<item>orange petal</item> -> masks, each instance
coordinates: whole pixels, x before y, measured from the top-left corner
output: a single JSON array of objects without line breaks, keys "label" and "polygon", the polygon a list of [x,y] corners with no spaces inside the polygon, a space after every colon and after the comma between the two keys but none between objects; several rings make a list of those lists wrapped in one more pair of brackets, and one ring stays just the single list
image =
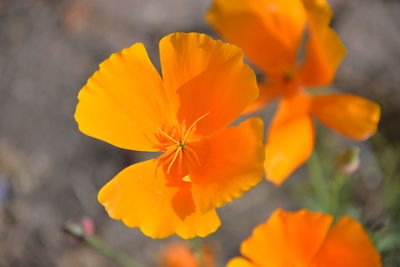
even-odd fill
[{"label": "orange petal", "polygon": [[306,210],[302,210],[297,212],[286,212],[279,209],[273,213],[267,222],[255,228],[251,237],[243,242],[241,246],[241,253],[253,262],[258,266],[294,266],[306,266],[316,254],[322,244],[332,222],[332,217],[321,213],[314,213]]},{"label": "orange petal", "polygon": [[255,267],[257,266],[252,264],[252,263],[245,259],[240,257],[237,257],[232,259],[228,262],[227,267]]},{"label": "orange petal", "polygon": [[159,262],[161,267],[198,267],[196,256],[192,251],[188,243],[180,242],[171,243],[164,247],[161,253]]},{"label": "orange petal", "polygon": [[338,266],[343,267],[382,267],[381,263],[380,256],[375,249],[366,232],[363,228],[361,224],[348,217],[344,217],[332,228],[328,235],[315,260],[315,266],[336,267]]},{"label": "orange petal", "polygon": [[216,267],[216,261],[213,254],[211,247],[203,244],[198,248],[196,248],[196,252],[192,251],[192,249],[188,242],[184,242],[174,241],[163,248],[159,262],[162,267]]},{"label": "orange petal", "polygon": [[311,118],[307,113],[308,101],[306,97],[300,95],[292,98],[286,98],[282,99],[281,103],[268,131],[265,154],[265,163],[266,179],[279,186],[288,176],[306,161],[312,153],[314,145],[314,126]]},{"label": "orange petal", "polygon": [[238,197],[255,185],[261,180],[264,172],[263,163],[264,158],[263,133],[263,122],[258,118],[250,118],[243,122],[238,126],[229,127],[219,132],[215,135],[204,141],[200,144],[201,150],[194,148],[198,154],[199,160],[201,166],[191,172],[190,177],[193,182],[192,191],[193,197],[197,207],[202,211],[206,211],[221,206],[225,203]]},{"label": "orange petal", "polygon": [[378,104],[374,102],[358,96],[349,94],[329,94],[325,95],[316,95],[311,98],[311,111],[314,116],[323,123],[342,134],[357,140],[363,140],[375,133],[380,117],[380,108]]},{"label": "orange petal", "polygon": [[220,223],[218,216],[214,210],[204,213],[195,212],[187,216],[182,220],[175,211],[172,205],[172,200],[179,190],[177,187],[166,186],[166,179],[161,168],[157,168],[157,163],[154,159],[129,166],[122,171],[102,188],[98,196],[98,200],[106,209],[110,217],[117,220],[122,220],[128,227],[139,227],[144,234],[153,238],[163,238],[175,234],[186,239],[198,236],[204,237],[213,232],[219,227]]},{"label": "orange petal", "polygon": [[247,108],[244,112],[244,114],[252,113],[258,111],[263,108],[269,103],[279,96],[280,94],[281,87],[265,82],[259,84],[259,95],[257,99],[249,106]]},{"label": "orange petal", "polygon": [[169,107],[169,102],[159,74],[150,61],[143,44],[137,43],[130,47],[112,55],[100,65],[100,69],[94,73],[79,93],[79,102],[76,109],[75,118],[81,131],[88,135],[105,141],[122,148],[136,150],[155,151],[152,142],[156,142],[153,135],[159,127],[171,120],[172,108]]},{"label": "orange petal", "polygon": [[305,59],[299,70],[303,85],[308,86],[324,86],[330,84],[333,79],[338,66],[344,57],[346,52],[344,47],[339,37],[329,25],[332,16],[332,12],[327,1],[325,0],[302,0],[307,11],[309,25],[309,39],[306,45]]},{"label": "orange petal", "polygon": [[258,89],[254,72],[243,61],[243,56],[241,50],[235,46],[216,41],[204,34],[190,33],[176,33],[164,37],[160,42],[160,54],[163,77],[165,84],[168,89],[177,93],[180,101],[178,120],[185,120],[188,126],[202,116],[206,115],[197,125],[196,130],[199,135],[208,135],[230,124],[243,112],[245,108],[258,97]]},{"label": "orange petal", "polygon": [[180,187],[178,191],[172,199],[172,206],[177,215],[183,220],[190,214],[191,214],[196,211],[195,203],[194,203],[191,191],[191,187],[189,183],[183,183],[184,185]]},{"label": "orange petal", "polygon": [[241,47],[244,51],[247,57],[256,65],[265,72],[285,71],[285,68],[294,66],[296,58],[297,46],[300,41],[303,31],[306,19],[306,14],[303,6],[301,0],[282,0],[278,1],[266,0],[214,0],[213,5],[206,15],[208,21],[223,38]]}]

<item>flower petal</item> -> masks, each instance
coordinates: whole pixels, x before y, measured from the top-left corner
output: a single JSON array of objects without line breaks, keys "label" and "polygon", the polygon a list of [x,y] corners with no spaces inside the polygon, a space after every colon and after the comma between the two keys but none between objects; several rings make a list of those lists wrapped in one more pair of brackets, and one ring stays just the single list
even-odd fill
[{"label": "flower petal", "polygon": [[191,249],[191,248],[187,242],[181,242],[175,241],[175,242],[168,244],[162,248],[160,255],[159,264],[160,267],[198,267],[197,257],[196,256]]},{"label": "flower petal", "polygon": [[252,263],[245,259],[241,257],[235,257],[228,262],[227,267],[255,267],[257,266],[252,264]]},{"label": "flower petal", "polygon": [[301,0],[283,0],[279,1],[261,0],[214,0],[213,5],[206,15],[208,21],[224,39],[237,45],[243,49],[247,57],[264,72],[268,73],[277,71],[281,73],[288,67],[294,66],[297,52],[297,47],[302,35],[306,20],[306,14]]},{"label": "flower petal", "polygon": [[128,227],[139,227],[144,234],[153,238],[162,238],[167,237],[175,233],[181,237],[186,239],[198,236],[204,237],[213,232],[220,226],[220,221],[214,209],[206,213],[195,212],[187,216],[182,220],[175,211],[172,205],[172,200],[178,192],[179,188],[165,185],[167,182],[161,168],[157,168],[157,163],[154,159],[128,166],[102,188],[98,195],[98,199],[108,212],[109,216],[117,220],[122,220]]},{"label": "flower petal", "polygon": [[381,266],[380,256],[375,249],[366,232],[363,228],[361,224],[348,217],[344,217],[337,222],[337,223],[330,231],[314,262],[315,266],[336,267],[338,266],[343,267],[351,267],[355,266],[360,267],[380,267]]},{"label": "flower petal", "polygon": [[299,70],[303,85],[308,86],[325,86],[331,83],[335,75],[338,66],[346,54],[345,48],[336,32],[329,26],[330,21],[332,16],[332,12],[327,1],[325,0],[302,0],[307,11],[309,26],[309,39],[306,44],[305,59]]},{"label": "flower petal", "polygon": [[268,131],[265,152],[265,163],[266,179],[279,186],[288,176],[306,161],[312,153],[314,145],[314,126],[311,118],[307,113],[307,99],[302,96],[297,96],[292,99],[283,98],[277,112]]},{"label": "flower petal", "polygon": [[191,188],[190,183],[184,182],[182,181],[183,186],[182,184],[179,188],[178,193],[177,191],[172,199],[172,206],[177,215],[183,220],[189,215],[195,212],[196,211],[196,207],[191,193]]},{"label": "flower petal", "polygon": [[254,72],[243,61],[243,56],[241,50],[235,46],[216,41],[204,34],[192,33],[176,33],[164,37],[160,42],[160,54],[163,78],[167,88],[177,93],[180,103],[178,114],[178,121],[185,121],[189,125],[201,117],[207,115],[197,124],[196,131],[198,135],[208,135],[230,124],[243,112],[245,108],[258,97],[258,89]]},{"label": "flower petal", "polygon": [[76,109],[75,118],[81,131],[88,135],[110,143],[116,146],[127,149],[149,151],[155,151],[152,142],[156,142],[153,135],[157,129],[172,119],[172,109],[166,95],[160,76],[150,61],[143,44],[137,43],[130,47],[112,55],[100,65],[100,69],[94,73],[79,93],[79,102]]},{"label": "flower petal", "polygon": [[342,134],[357,140],[363,140],[375,133],[380,117],[380,108],[378,104],[369,100],[355,95],[347,94],[329,94],[325,95],[316,95],[311,98],[311,113],[319,120],[323,123]]},{"label": "flower petal", "polygon": [[244,114],[252,113],[258,111],[263,108],[269,103],[278,97],[280,94],[281,87],[276,85],[267,83],[268,82],[264,82],[259,84],[259,95],[257,99],[249,106],[247,108],[244,112]]},{"label": "flower petal", "polygon": [[[297,212],[286,212],[279,209],[273,213],[267,222],[255,228],[251,237],[243,242],[241,248],[241,253],[253,262],[258,266],[293,266],[293,262],[298,266],[309,266],[308,264],[315,255],[321,246],[332,222],[333,218],[331,216],[320,213],[314,213],[306,210],[302,210]],[[325,265],[316,265],[320,267]]]},{"label": "flower petal", "polygon": [[264,172],[263,164],[264,156],[264,147],[262,142],[263,136],[263,122],[258,118],[250,118],[240,124],[240,125],[227,128],[206,140],[200,145],[202,150],[194,148],[198,154],[199,161],[202,165],[190,173],[190,177],[193,183],[192,188],[193,199],[200,211],[206,211],[221,206],[225,203],[238,197],[255,185],[261,180]]}]

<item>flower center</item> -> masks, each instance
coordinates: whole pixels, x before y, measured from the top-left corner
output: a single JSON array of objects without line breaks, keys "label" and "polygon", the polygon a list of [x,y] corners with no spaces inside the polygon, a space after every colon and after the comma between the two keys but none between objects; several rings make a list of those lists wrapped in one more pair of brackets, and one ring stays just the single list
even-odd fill
[{"label": "flower center", "polygon": [[185,144],[181,142],[179,142],[178,145],[178,149],[182,149],[183,150],[185,148]]},{"label": "flower center", "polygon": [[[189,168],[197,167],[201,165],[198,157],[195,151],[191,146],[189,139],[194,131],[198,122],[210,113],[206,113],[206,114],[196,119],[187,129],[185,121],[172,129],[166,130],[159,128],[159,135],[157,135],[157,139],[161,142],[157,146],[164,154],[160,156],[160,163],[164,165],[164,169],[166,169],[166,173],[170,174],[172,169],[176,168],[180,174],[184,174]],[[188,179],[182,179],[185,181]]]}]

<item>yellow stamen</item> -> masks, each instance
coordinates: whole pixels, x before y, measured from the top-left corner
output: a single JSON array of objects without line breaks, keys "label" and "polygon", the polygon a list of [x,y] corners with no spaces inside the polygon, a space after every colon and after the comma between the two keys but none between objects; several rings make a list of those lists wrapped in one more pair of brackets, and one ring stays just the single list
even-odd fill
[{"label": "yellow stamen", "polygon": [[171,162],[168,167],[167,170],[168,175],[170,172],[170,170],[172,166],[176,160],[179,154],[182,150],[183,148],[180,146],[179,145],[175,152]]},{"label": "yellow stamen", "polygon": [[180,142],[179,142],[172,137],[170,136],[166,133],[160,128],[158,127],[159,130],[163,136],[164,136],[171,141],[177,144],[178,146]]},{"label": "yellow stamen", "polygon": [[185,134],[185,135],[183,139],[182,143],[185,143],[189,135],[198,122],[209,114],[211,112],[207,112],[207,113],[200,117],[191,124],[191,125]]},{"label": "yellow stamen", "polygon": [[[207,112],[207,113],[195,120],[190,126],[186,132],[182,140],[178,141],[174,138],[168,134],[159,127],[158,128],[161,134],[169,140],[177,145],[177,147],[169,146],[169,148],[164,152],[169,154],[164,155],[169,158],[174,150],[173,155],[171,161],[168,166],[167,171],[168,175],[169,174],[173,165],[177,160],[177,159],[181,152],[183,157],[183,150],[187,150],[188,154],[187,155],[189,160],[193,162],[194,160],[194,165],[196,164],[200,165],[200,161],[195,151],[189,147],[185,145],[186,141],[198,122],[209,114],[209,112]],[[180,130],[185,130],[178,127],[177,129],[178,131],[178,135],[180,138],[181,134]],[[189,179],[190,182],[190,178],[185,178]]]}]

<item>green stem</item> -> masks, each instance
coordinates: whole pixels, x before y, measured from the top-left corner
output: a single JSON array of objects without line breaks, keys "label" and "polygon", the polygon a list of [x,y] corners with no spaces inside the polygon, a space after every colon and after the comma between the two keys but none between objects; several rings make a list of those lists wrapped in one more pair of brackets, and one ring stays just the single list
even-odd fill
[{"label": "green stem", "polygon": [[92,235],[84,237],[84,241],[93,248],[107,257],[117,263],[121,266],[126,267],[137,267],[141,266],[139,265],[126,255],[118,251],[117,251],[111,247],[98,237],[95,235]]},{"label": "green stem", "polygon": [[349,175],[339,171],[337,171],[334,176],[331,188],[330,203],[328,212],[334,216],[335,217],[339,216],[341,211],[340,210],[340,202],[342,201],[341,196],[343,187],[349,177]]},{"label": "green stem", "polygon": [[327,212],[329,208],[329,200],[330,196],[324,175],[319,157],[315,151],[311,156],[308,162],[307,166],[311,181],[311,185],[317,200],[320,204],[320,206],[321,210]]}]

